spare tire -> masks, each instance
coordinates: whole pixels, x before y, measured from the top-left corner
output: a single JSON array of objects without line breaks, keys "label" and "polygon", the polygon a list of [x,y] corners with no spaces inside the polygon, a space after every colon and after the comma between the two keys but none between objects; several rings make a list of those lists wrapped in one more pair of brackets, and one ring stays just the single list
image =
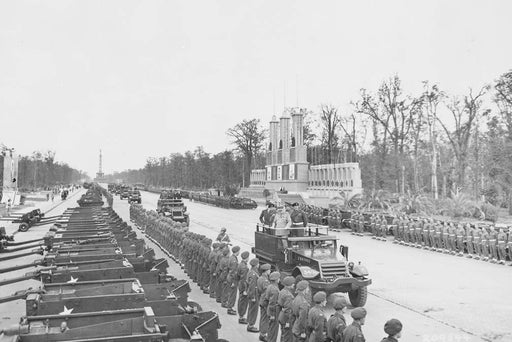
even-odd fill
[{"label": "spare tire", "polygon": [[23,232],[27,232],[30,227],[29,223],[23,222],[19,225],[19,227],[18,231]]}]

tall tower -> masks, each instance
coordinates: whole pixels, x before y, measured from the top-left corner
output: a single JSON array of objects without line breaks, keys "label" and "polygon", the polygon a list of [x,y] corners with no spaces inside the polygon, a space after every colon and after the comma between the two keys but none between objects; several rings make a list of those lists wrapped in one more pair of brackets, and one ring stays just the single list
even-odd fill
[{"label": "tall tower", "polygon": [[102,152],[100,148],[99,159],[99,170],[96,175],[96,180],[99,181],[103,179],[104,175],[103,171],[102,170]]}]

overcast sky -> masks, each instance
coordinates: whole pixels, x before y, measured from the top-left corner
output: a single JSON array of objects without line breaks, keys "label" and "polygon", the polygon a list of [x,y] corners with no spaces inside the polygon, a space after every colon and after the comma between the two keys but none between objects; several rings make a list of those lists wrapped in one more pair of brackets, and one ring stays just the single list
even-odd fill
[{"label": "overcast sky", "polygon": [[383,80],[396,73],[402,78],[405,90],[413,94],[421,90],[421,81],[430,80],[451,94],[463,94],[470,87],[480,87],[512,68],[512,1],[295,1],[218,1],[82,0],[42,1],[0,0],[0,141],[24,155],[36,150],[55,150],[57,159],[94,175],[98,167],[98,150],[103,148],[105,172],[143,167],[147,157],[187,151],[201,144],[207,152],[216,153],[230,147],[225,131],[243,119],[256,117],[268,123],[275,109],[280,114],[286,96],[286,106],[296,105],[298,95],[300,105],[316,111],[322,102],[337,105],[344,111],[350,110],[350,101],[357,100],[360,88],[375,90]]}]

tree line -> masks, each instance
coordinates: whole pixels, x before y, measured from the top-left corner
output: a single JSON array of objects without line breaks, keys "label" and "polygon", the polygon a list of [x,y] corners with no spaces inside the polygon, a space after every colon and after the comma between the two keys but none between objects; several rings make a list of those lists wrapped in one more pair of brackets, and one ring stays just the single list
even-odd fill
[{"label": "tree line", "polygon": [[70,167],[68,164],[55,161],[55,151],[34,151],[31,156],[20,156],[18,163],[18,188],[21,190],[30,190],[51,187],[56,185],[77,183],[88,176],[84,172]]},{"label": "tree line", "polygon": [[[407,93],[398,75],[390,77],[374,90],[362,89],[358,98],[351,102],[351,110],[344,113],[337,107],[329,104],[321,104],[316,111],[310,111],[305,115],[304,140],[308,148],[308,161],[313,164],[360,162],[363,185],[366,191],[374,193],[383,190],[397,194],[423,194],[434,199],[454,197],[462,193],[476,200],[485,201],[497,206],[508,207],[512,213],[512,70],[503,74],[495,80],[476,89],[469,88],[465,94],[454,95],[443,91],[440,85],[426,81],[422,83],[422,91],[416,94]],[[194,152],[176,153],[166,157],[148,159],[144,168],[111,175],[129,182],[137,181],[153,185],[198,188],[248,185],[250,170],[265,166],[266,138],[268,134],[259,119],[247,119],[227,130],[226,134],[231,139],[232,149],[211,156],[200,146]]]}]

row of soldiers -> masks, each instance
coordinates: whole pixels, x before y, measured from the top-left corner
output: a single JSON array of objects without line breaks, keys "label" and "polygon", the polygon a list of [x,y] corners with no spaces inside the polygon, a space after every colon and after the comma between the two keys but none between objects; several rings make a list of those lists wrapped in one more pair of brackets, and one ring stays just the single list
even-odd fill
[{"label": "row of soldiers", "polygon": [[[238,323],[247,325],[247,332],[258,333],[261,341],[276,342],[280,330],[282,342],[301,341],[317,342],[324,341],[349,342],[364,341],[363,328],[367,310],[357,307],[350,312],[354,322],[347,326],[344,315],[347,305],[346,299],[342,296],[334,300],[335,313],[327,320],[324,310],[327,299],[326,292],[319,292],[312,296],[308,282],[289,276],[282,279],[280,272],[271,272],[270,264],[261,264],[257,258],[249,259],[250,254],[246,251],[240,253],[240,246],[230,247],[226,240],[224,232],[219,235],[218,240],[214,242],[205,236],[188,231],[186,226],[161,216],[152,211],[146,211],[141,205],[132,204],[130,208],[131,219],[164,248],[174,260],[179,263],[193,281],[197,283],[204,292],[214,298],[231,315],[238,315]],[[384,330],[389,336],[382,341],[394,341],[401,336],[402,324],[396,318],[385,323]],[[279,282],[284,287],[279,291]]]},{"label": "row of soldiers", "polygon": [[334,230],[350,227],[352,234],[362,236],[366,233],[370,233],[374,239],[386,241],[388,235],[394,235],[394,243],[419,248],[455,255],[462,256],[504,265],[507,260],[511,261],[510,266],[512,266],[512,229],[508,227],[498,227],[491,225],[480,225],[476,223],[459,223],[429,218],[422,218],[400,215],[393,217],[375,213],[365,213],[361,211],[354,211],[350,213],[335,209],[326,209],[309,205],[301,205],[299,209],[303,211],[308,218],[310,222],[327,225]]}]

